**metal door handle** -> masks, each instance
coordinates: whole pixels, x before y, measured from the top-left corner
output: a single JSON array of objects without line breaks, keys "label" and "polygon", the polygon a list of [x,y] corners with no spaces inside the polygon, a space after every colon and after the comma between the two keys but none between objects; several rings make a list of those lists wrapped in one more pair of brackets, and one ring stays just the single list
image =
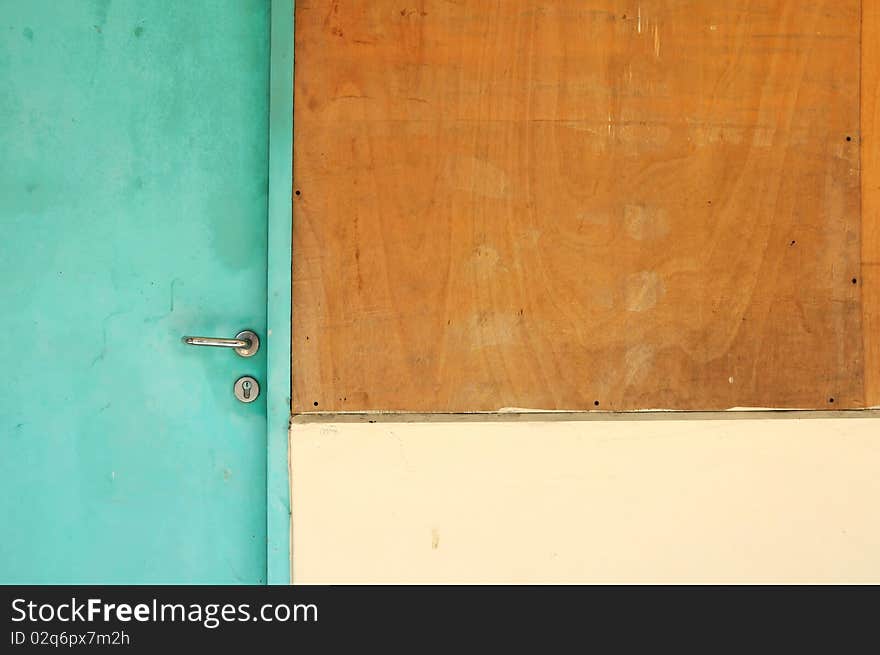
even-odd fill
[{"label": "metal door handle", "polygon": [[200,346],[233,348],[238,355],[242,357],[253,357],[258,351],[260,346],[260,342],[257,334],[249,330],[245,330],[238,333],[234,339],[193,336],[187,336],[183,337],[183,342],[189,345]]}]

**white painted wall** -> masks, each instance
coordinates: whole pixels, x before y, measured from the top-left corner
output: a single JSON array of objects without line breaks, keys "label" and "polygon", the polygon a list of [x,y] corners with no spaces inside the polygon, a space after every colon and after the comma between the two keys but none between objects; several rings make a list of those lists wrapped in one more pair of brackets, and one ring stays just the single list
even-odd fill
[{"label": "white painted wall", "polygon": [[880,423],[876,418],[788,419],[750,420],[660,420],[553,422],[348,423],[294,425],[291,434],[293,523],[293,581],[297,583],[394,582],[880,582]]}]

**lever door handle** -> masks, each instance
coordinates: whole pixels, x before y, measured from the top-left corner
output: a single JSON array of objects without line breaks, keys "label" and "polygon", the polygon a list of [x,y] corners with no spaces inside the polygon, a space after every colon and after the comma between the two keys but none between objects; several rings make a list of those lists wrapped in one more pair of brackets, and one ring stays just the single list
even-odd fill
[{"label": "lever door handle", "polygon": [[232,348],[240,357],[252,357],[259,351],[260,343],[258,335],[252,331],[245,330],[238,333],[234,339],[194,336],[187,336],[183,337],[183,342],[189,345],[200,346]]}]

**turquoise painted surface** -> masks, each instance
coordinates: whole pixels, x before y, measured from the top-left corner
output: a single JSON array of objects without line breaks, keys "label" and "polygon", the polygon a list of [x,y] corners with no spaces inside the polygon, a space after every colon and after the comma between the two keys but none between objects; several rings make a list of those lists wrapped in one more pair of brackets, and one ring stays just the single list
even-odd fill
[{"label": "turquoise painted surface", "polygon": [[290,529],[290,487],[288,461],[291,365],[291,295],[293,104],[294,41],[294,0],[271,0],[271,79],[269,181],[268,326],[271,334],[268,340],[267,447],[267,583],[272,584],[289,584],[291,580]]},{"label": "turquoise painted surface", "polygon": [[269,0],[27,0],[0,0],[0,299],[6,338],[0,348],[0,582],[260,583],[266,580],[266,395],[250,406],[239,403],[230,392],[235,378],[246,373],[265,380],[265,352],[247,361],[226,350],[187,347],[179,340],[184,333],[229,336],[246,327],[265,335],[269,52]]}]

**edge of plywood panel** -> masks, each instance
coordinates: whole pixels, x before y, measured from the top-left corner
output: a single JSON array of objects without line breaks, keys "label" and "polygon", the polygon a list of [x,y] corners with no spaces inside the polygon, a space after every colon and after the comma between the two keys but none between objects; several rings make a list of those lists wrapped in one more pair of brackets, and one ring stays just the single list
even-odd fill
[{"label": "edge of plywood panel", "polygon": [[864,351],[865,363],[864,380],[866,405],[880,405],[880,140],[880,60],[880,3],[876,0],[864,0],[862,8],[861,117],[861,144],[862,246],[861,269]]},{"label": "edge of plywood panel", "polygon": [[268,239],[267,384],[267,584],[283,585],[290,582],[290,493],[288,439],[290,411],[291,287],[291,254],[293,99],[293,0],[271,0],[270,82]]},{"label": "edge of plywood panel", "polygon": [[618,412],[547,411],[533,411],[529,410],[502,412],[442,413],[359,412],[339,413],[328,412],[293,415],[291,419],[291,425],[321,424],[384,423],[442,423],[449,422],[466,423],[483,422],[487,423],[506,422],[582,422],[589,421],[610,422],[672,421],[693,420],[712,421],[757,420],[779,419],[783,420],[802,419],[851,419],[880,418],[880,408],[870,408],[865,410],[842,410],[838,411],[810,410],[735,410],[724,412],[690,412],[668,411]]}]

